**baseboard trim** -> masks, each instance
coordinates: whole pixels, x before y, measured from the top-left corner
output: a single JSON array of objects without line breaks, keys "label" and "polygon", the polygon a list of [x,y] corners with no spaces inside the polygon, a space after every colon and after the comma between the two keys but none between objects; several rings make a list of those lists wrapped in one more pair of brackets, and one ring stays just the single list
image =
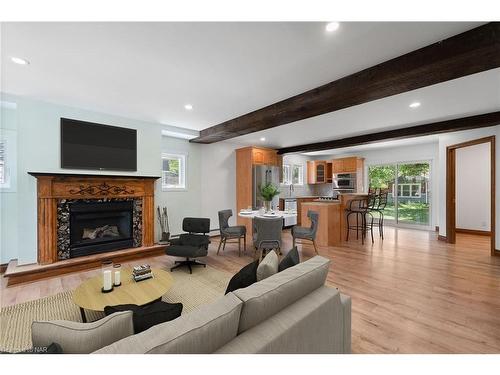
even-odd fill
[{"label": "baseboard trim", "polygon": [[456,228],[455,231],[457,233],[469,234],[485,236],[491,236],[491,231],[485,231],[468,229],[460,228]]},{"label": "baseboard trim", "polygon": [[438,235],[438,240],[441,241],[447,242],[447,238],[446,236]]}]

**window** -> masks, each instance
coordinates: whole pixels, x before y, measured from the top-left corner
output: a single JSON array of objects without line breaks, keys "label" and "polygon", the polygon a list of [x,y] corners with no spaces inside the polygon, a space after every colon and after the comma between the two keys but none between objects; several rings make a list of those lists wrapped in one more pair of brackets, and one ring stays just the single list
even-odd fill
[{"label": "window", "polygon": [[286,185],[290,185],[291,183],[291,170],[290,165],[284,164],[283,167],[283,184]]},{"label": "window", "polygon": [[303,183],[303,166],[301,165],[295,164],[291,165],[285,164],[283,166],[283,184],[286,185],[294,184],[295,185],[302,185]]},{"label": "window", "polygon": [[292,168],[292,183],[295,185],[303,185],[303,165],[293,165]]},{"label": "window", "polygon": [[186,155],[180,154],[162,154],[162,189],[167,190],[177,190],[186,189]]},{"label": "window", "polygon": [[401,197],[407,197],[420,198],[421,196],[421,185],[420,183],[416,184],[410,184],[412,183],[408,184],[398,184],[398,196]]},{"label": "window", "polygon": [[2,132],[0,136],[0,190],[7,192],[12,192],[16,190],[16,172],[17,168],[16,157],[16,132],[12,130],[2,129]]}]

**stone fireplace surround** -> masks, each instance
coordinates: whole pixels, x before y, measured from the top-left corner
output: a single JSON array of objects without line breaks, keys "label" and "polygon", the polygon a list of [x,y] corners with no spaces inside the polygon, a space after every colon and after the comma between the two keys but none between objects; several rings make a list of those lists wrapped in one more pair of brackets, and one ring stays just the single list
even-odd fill
[{"label": "stone fireplace surround", "polygon": [[147,247],[154,245],[154,182],[159,177],[139,176],[92,175],[78,174],[58,174],[29,172],[37,179],[38,231],[38,264],[48,264],[67,259],[68,255],[65,245],[66,232],[70,230],[64,226],[65,209],[71,202],[83,201],[134,200],[134,247],[138,246]]}]

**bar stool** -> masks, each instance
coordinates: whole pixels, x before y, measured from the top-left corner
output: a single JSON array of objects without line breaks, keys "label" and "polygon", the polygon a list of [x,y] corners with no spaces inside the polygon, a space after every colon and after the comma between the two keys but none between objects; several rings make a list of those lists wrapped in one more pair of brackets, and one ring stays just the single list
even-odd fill
[{"label": "bar stool", "polygon": [[[364,240],[368,231],[370,231],[371,235],[372,243],[374,242],[373,233],[373,224],[374,220],[373,216],[370,211],[370,207],[374,208],[375,200],[375,194],[369,194],[368,198],[364,198],[354,199],[349,201],[348,206],[345,210],[346,212],[346,222],[347,232],[346,241],[350,240],[349,239],[349,235],[351,230],[356,230],[356,238],[359,239],[359,231],[361,231],[362,239],[362,244],[364,244]],[[354,214],[356,218],[356,225],[350,225],[350,218]],[[367,216],[369,216],[370,220],[368,223]],[[361,218],[361,226],[359,222]]]},{"label": "bar stool", "polygon": [[384,211],[386,207],[388,198],[388,190],[380,190],[376,197],[376,204],[370,209],[370,213],[376,213],[377,215],[376,219],[377,219],[376,225],[378,226],[379,230],[379,236],[384,240]]}]

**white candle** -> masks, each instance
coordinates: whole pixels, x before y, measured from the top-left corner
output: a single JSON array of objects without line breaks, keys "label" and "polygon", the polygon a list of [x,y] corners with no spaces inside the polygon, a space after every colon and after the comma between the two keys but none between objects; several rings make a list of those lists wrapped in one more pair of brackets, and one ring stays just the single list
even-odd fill
[{"label": "white candle", "polygon": [[111,290],[112,286],[112,274],[111,270],[105,270],[103,273],[103,289],[106,291]]},{"label": "white candle", "polygon": [[121,274],[119,270],[116,270],[114,273],[114,285],[116,286],[120,285],[121,279],[120,280]]}]

